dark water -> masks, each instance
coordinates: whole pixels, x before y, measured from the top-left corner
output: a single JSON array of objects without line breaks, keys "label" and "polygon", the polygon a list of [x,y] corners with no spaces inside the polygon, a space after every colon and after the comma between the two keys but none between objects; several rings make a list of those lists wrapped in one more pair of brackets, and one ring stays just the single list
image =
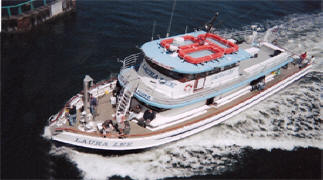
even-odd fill
[{"label": "dark water", "polygon": [[[77,14],[58,19],[54,22],[43,25],[29,33],[14,35],[1,34],[1,178],[56,178],[83,178],[87,170],[77,158],[65,152],[61,153],[53,152],[52,143],[42,137],[49,116],[56,113],[67,100],[82,88],[82,80],[86,73],[96,80],[106,79],[118,72],[120,65],[116,60],[138,51],[136,47],[151,39],[153,20],[157,22],[155,36],[165,37],[173,1],[77,1]],[[198,164],[198,167],[190,168],[180,167],[180,173],[173,173],[157,176],[161,178],[172,178],[187,177],[196,179],[205,178],[211,179],[220,178],[321,178],[322,151],[321,146],[314,143],[310,143],[312,139],[322,143],[320,132],[322,120],[317,112],[322,106],[318,101],[314,106],[305,120],[317,122],[312,126],[314,136],[302,136],[303,131],[293,130],[290,137],[303,138],[304,142],[298,143],[292,148],[284,148],[274,145],[271,150],[253,145],[237,145],[240,153],[229,153],[236,149],[234,144],[229,147],[219,145],[214,149],[225,149],[227,159],[221,165],[227,168],[217,169],[219,164],[214,163],[212,158],[204,164]],[[248,1],[232,1],[228,2],[220,1],[178,1],[176,7],[171,30],[171,34],[183,33],[187,24],[189,32],[207,22],[217,10],[221,13],[216,25],[220,32],[240,32],[247,26],[254,24],[269,26],[278,22],[284,24],[284,18],[291,16],[296,18],[295,22],[304,20],[308,21],[315,20],[322,22],[321,1],[266,1],[262,2]],[[314,85],[310,84],[304,89],[315,89],[308,97],[317,97],[320,91],[316,87],[322,87],[321,79],[322,73],[311,73],[298,84],[315,81]],[[141,178],[125,173],[102,174],[101,179],[108,177],[118,178],[122,177]],[[302,42],[301,33],[307,38],[311,28],[294,33],[294,38]],[[198,152],[187,150],[190,146],[184,144],[183,149],[194,155],[188,157],[204,157]],[[167,168],[179,169],[180,163],[171,163]],[[306,132],[304,123],[292,123],[292,126],[298,126]],[[282,136],[285,134],[268,132],[267,136]],[[237,125],[240,131],[248,131],[247,127]],[[176,159],[176,155],[165,153],[164,156]],[[291,120],[303,117],[297,113],[297,117],[290,116]],[[309,103],[312,99],[306,99],[299,104]],[[110,161],[109,154],[104,154],[108,164]],[[280,111],[280,117],[290,117]],[[287,28],[291,31],[296,28],[291,25]],[[213,151],[213,157],[221,156]],[[148,179],[153,179],[157,177],[147,175]],[[142,171],[153,174],[153,170]],[[152,150],[144,153],[153,153],[157,150]],[[128,155],[120,155],[120,160]],[[313,51],[322,54],[323,50]],[[269,114],[267,120],[273,120]],[[180,175],[187,171],[189,175]],[[321,40],[313,41],[319,44]],[[285,103],[279,103],[283,108]],[[203,132],[208,135],[213,132]],[[229,129],[229,125],[222,126]],[[293,145],[293,138],[289,143]],[[259,114],[259,119],[264,115]],[[160,149],[170,148],[166,146]]]}]

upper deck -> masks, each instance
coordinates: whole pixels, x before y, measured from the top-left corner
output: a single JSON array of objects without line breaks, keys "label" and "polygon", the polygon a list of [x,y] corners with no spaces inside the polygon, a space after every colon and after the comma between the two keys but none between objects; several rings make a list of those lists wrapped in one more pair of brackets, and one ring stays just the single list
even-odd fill
[{"label": "upper deck", "polygon": [[229,65],[245,60],[249,59],[251,55],[240,47],[238,51],[231,54],[225,54],[223,57],[202,63],[198,64],[193,64],[186,61],[178,56],[177,52],[169,53],[165,48],[160,45],[161,41],[171,38],[179,37],[185,35],[190,35],[196,37],[199,35],[207,33],[204,31],[195,31],[195,32],[174,36],[167,38],[151,41],[143,44],[141,48],[145,56],[149,58],[157,64],[168,69],[179,73],[190,74],[195,74],[210,71],[216,68],[220,68]]},{"label": "upper deck", "polygon": [[[169,77],[160,73],[155,69],[149,65],[145,59],[137,71],[132,68],[125,69],[121,71],[118,77],[119,82],[123,87],[127,87],[127,82],[131,82],[134,79],[140,79],[136,92],[134,94],[135,97],[146,104],[156,107],[168,109],[180,107],[199,102],[213,97],[222,95],[228,92],[241,88],[256,79],[269,74],[285,65],[293,60],[290,56],[290,53],[286,52],[282,49],[269,43],[264,42],[257,48],[251,44],[243,43],[241,45],[246,53],[253,55],[253,57],[240,62],[239,65],[231,69],[225,70],[212,74],[203,73],[199,77],[182,81]],[[188,63],[181,63],[199,67],[203,65],[196,65]],[[274,55],[276,50],[282,51],[280,52],[282,53]],[[254,56],[255,52],[258,56]]]}]

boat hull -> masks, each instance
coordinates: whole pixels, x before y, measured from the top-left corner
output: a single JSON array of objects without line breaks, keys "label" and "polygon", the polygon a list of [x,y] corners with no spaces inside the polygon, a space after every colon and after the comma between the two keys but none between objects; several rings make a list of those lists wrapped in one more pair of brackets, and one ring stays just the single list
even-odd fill
[{"label": "boat hull", "polygon": [[52,140],[61,142],[77,146],[95,149],[108,150],[129,150],[144,149],[153,147],[179,140],[192,135],[200,132],[216,125],[234,116],[247,109],[260,102],[266,98],[274,94],[282,89],[300,78],[310,72],[312,64],[307,65],[307,66],[283,80],[266,89],[262,91],[250,98],[238,104],[227,110],[215,115],[208,117],[197,122],[177,129],[153,135],[147,136],[142,136],[126,138],[107,138],[95,136],[89,136],[89,135],[64,131],[50,135]]}]

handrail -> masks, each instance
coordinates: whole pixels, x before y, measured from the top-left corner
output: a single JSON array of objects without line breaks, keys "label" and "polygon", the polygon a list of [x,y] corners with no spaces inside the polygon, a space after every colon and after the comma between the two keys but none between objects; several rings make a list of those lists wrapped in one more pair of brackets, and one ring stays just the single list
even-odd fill
[{"label": "handrail", "polygon": [[[33,3],[33,2],[37,0],[30,0],[22,3],[20,3],[16,5],[3,6],[2,9],[7,9],[7,12],[9,17],[12,16],[11,9],[14,8],[18,8],[18,15],[19,15],[23,13],[22,10],[22,6],[26,5],[30,5],[30,10],[34,10],[35,9]],[[47,1],[51,1],[49,0],[42,0],[43,3],[42,4],[43,6],[47,5]]]},{"label": "handrail", "polygon": [[140,53],[136,53],[128,56],[122,60],[119,60],[119,62],[121,62],[123,64],[121,68],[121,70],[132,66],[138,61],[139,57],[142,53],[143,52],[138,52]]}]

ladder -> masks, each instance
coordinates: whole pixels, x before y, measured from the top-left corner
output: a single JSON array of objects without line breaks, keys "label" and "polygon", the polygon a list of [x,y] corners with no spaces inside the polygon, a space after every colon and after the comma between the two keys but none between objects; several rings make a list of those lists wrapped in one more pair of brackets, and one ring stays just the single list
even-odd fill
[{"label": "ladder", "polygon": [[134,80],[136,81],[129,82],[127,86],[125,87],[123,92],[120,96],[116,112],[120,114],[121,115],[125,116],[129,109],[131,103],[131,99],[134,93],[138,86],[139,82],[139,81]]}]

